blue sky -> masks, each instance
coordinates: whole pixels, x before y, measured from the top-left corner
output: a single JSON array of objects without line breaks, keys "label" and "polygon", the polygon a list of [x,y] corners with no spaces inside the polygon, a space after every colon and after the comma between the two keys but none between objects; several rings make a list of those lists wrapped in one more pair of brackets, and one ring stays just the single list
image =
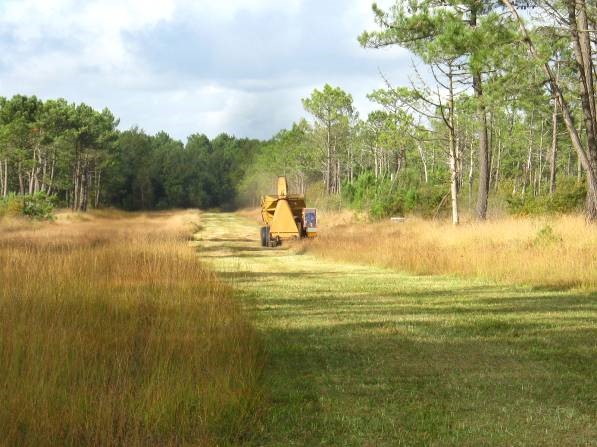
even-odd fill
[{"label": "blue sky", "polygon": [[[410,67],[410,55],[402,49],[363,50],[355,39],[362,30],[374,28],[370,0],[225,0],[215,1],[193,0],[0,0],[0,95],[33,94],[43,98],[63,97],[70,101],[87,103],[97,108],[109,107],[121,120],[121,129],[136,125],[151,133],[164,130],[174,137],[184,140],[193,132],[205,133],[211,137],[223,132],[241,136],[267,138],[306,115],[299,100],[326,83],[341,87],[353,95],[357,108],[363,117],[374,107],[366,98],[367,93],[383,85],[379,75],[379,69],[395,84],[407,84]],[[393,0],[377,1],[382,6],[390,5]]]}]

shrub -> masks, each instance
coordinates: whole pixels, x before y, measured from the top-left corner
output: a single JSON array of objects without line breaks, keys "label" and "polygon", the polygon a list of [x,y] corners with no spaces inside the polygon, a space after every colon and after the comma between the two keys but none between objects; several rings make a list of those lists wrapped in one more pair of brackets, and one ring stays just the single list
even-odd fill
[{"label": "shrub", "polygon": [[425,216],[433,216],[438,211],[442,212],[449,209],[449,200],[445,200],[447,189],[444,185],[420,185],[416,187],[409,187],[401,186],[387,178],[376,178],[370,171],[361,175],[352,183],[346,183],[343,187],[342,196],[345,202],[351,207],[359,210],[368,212],[372,218],[380,219],[385,217],[413,213]]},{"label": "shrub", "polygon": [[586,189],[585,185],[580,185],[573,181],[564,180],[560,182],[558,188],[554,194],[534,196],[530,195],[525,196],[513,195],[506,198],[509,212],[515,215],[534,215],[550,213],[553,214],[564,214],[576,212],[581,209],[586,198]]},{"label": "shrub", "polygon": [[376,178],[372,172],[367,172],[362,174],[352,183],[343,184],[342,197],[352,208],[368,212],[373,218],[382,218],[392,214],[402,214],[404,211],[404,206],[403,199],[400,194],[395,194],[395,189],[393,184],[388,178]]},{"label": "shrub", "polygon": [[445,185],[421,185],[419,188],[406,191],[405,198],[406,210],[413,213],[426,217],[433,217],[436,213],[443,214],[449,211],[450,201],[447,196],[449,191]]},{"label": "shrub", "polygon": [[0,199],[0,217],[14,217],[19,216],[23,214],[23,203],[22,196],[17,196],[14,192],[5,197]]},{"label": "shrub", "polygon": [[546,224],[538,231],[531,245],[537,247],[543,247],[563,242],[563,240],[553,229],[550,225]]},{"label": "shrub", "polygon": [[0,217],[11,217],[24,216],[32,219],[47,220],[52,219],[55,203],[55,196],[50,196],[44,192],[39,192],[29,195],[19,195],[11,194],[4,198],[0,199]]},{"label": "shrub", "polygon": [[39,192],[31,195],[24,196],[23,205],[23,215],[35,219],[52,219],[53,215],[55,200],[54,196],[50,196],[43,192]]}]

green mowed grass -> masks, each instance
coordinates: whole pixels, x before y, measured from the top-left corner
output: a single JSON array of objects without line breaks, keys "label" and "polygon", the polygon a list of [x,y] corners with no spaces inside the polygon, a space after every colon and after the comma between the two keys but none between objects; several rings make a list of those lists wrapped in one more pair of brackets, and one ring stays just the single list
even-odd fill
[{"label": "green mowed grass", "polygon": [[332,445],[336,446],[429,445],[597,445],[597,295],[500,286],[484,282],[443,277],[418,277],[373,267],[327,261],[285,249],[260,249],[257,239],[258,228],[248,220],[229,214],[203,214],[203,230],[198,236],[201,256],[211,262],[222,278],[234,285],[240,298],[252,314],[268,355],[264,381],[270,406],[261,426],[257,428],[252,445]]}]

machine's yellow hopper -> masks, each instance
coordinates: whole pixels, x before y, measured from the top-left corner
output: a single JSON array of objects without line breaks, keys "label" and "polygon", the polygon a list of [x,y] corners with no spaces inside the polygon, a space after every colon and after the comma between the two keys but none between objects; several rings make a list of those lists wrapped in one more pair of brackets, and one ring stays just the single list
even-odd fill
[{"label": "machine's yellow hopper", "polygon": [[295,239],[303,237],[314,237],[316,234],[316,210],[312,208],[306,208],[304,196],[288,194],[288,185],[285,177],[278,177],[278,194],[263,196],[261,202],[261,212],[263,221],[265,226],[261,228],[261,240],[262,246],[277,246],[282,240]]}]

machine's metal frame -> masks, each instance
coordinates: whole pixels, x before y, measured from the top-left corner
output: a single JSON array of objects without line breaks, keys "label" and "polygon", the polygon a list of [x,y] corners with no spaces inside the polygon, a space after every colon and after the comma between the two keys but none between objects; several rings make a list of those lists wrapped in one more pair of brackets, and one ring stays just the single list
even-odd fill
[{"label": "machine's metal frame", "polygon": [[286,177],[280,176],[277,182],[278,195],[267,195],[262,197],[261,202],[261,215],[265,226],[261,228],[261,242],[263,246],[277,246],[284,240],[298,239],[304,237],[315,237],[317,233],[315,217],[315,224],[305,225],[305,211],[316,214],[315,208],[306,208],[304,195],[288,194],[288,186]]}]

